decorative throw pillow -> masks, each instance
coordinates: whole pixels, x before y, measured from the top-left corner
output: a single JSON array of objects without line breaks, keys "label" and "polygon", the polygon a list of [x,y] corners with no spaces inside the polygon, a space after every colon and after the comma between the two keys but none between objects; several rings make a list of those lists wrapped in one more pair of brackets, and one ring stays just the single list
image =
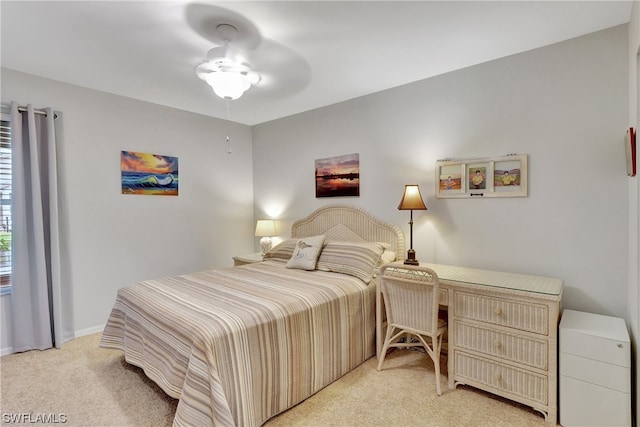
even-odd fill
[{"label": "decorative throw pillow", "polygon": [[318,260],[317,265],[318,270],[328,271],[346,274],[359,278],[364,282],[368,284],[372,279],[383,252],[383,247],[375,243],[344,242],[336,241],[329,241],[323,249]]},{"label": "decorative throw pillow", "polygon": [[296,246],[298,239],[296,238],[290,238],[292,239],[287,239],[281,242],[268,251],[264,256],[263,259],[275,259],[288,261],[292,256]]},{"label": "decorative throw pillow", "polygon": [[308,237],[298,239],[293,253],[290,259],[286,265],[286,268],[291,268],[309,270],[315,270],[318,257],[323,247],[326,236],[322,235],[318,236]]},{"label": "decorative throw pillow", "polygon": [[375,242],[375,244],[380,245],[384,250],[379,261],[378,266],[381,266],[388,263],[394,262],[396,259],[396,253],[392,250],[392,246],[388,243],[384,242]]},{"label": "decorative throw pillow", "polygon": [[394,251],[388,250],[384,250],[381,257],[379,264],[380,266],[389,263],[394,262],[396,259],[396,254]]}]

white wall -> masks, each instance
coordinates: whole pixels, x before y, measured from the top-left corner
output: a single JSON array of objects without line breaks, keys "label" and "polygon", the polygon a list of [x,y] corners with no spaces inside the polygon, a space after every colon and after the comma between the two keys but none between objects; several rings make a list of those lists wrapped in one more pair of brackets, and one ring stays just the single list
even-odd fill
[{"label": "white wall", "polygon": [[[253,251],[253,213],[251,129],[243,125],[232,125],[233,153],[226,153],[226,125],[224,121],[36,77],[2,68],[2,104],[15,100],[21,105],[31,103],[37,108],[50,106],[62,112],[63,140],[59,150],[63,223],[62,227],[64,278],[72,283],[74,303],[74,330],[79,334],[101,330],[115,299],[117,289],[134,281],[232,265],[232,255]],[[175,156],[179,158],[179,197],[121,195],[120,187],[120,150],[128,150]],[[10,346],[9,297],[4,295],[1,299],[1,349],[6,353]]]},{"label": "white wall", "polygon": [[[419,183],[429,211],[414,213],[414,247],[421,261],[561,277],[565,282],[564,307],[627,318],[628,248],[628,189],[623,142],[628,120],[627,26],[618,27],[356,99],[253,127],[255,217],[275,216],[281,219],[281,237],[288,236],[291,221],[324,204],[338,202],[358,205],[385,219],[401,226],[408,235],[409,212],[396,210],[404,184]],[[524,198],[456,200],[434,198],[436,159],[501,156],[509,153],[529,154],[529,196]],[[314,191],[314,159],[360,152],[361,194],[359,198],[316,199]]]}]

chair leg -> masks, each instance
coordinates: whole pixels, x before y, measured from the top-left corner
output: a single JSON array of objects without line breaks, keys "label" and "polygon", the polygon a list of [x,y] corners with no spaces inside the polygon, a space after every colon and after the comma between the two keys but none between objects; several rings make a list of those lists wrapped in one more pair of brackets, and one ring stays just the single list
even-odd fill
[{"label": "chair leg", "polygon": [[436,385],[437,395],[441,397],[442,391],[441,393],[440,374],[440,355],[442,346],[442,342],[443,334],[442,334],[436,339],[431,339],[434,346],[432,359],[434,364]]},{"label": "chair leg", "polygon": [[439,359],[440,351],[439,346],[437,350],[438,351],[434,351],[434,357],[432,358],[434,363],[435,373],[436,389],[438,397],[439,396],[441,396],[440,373],[440,366]]},{"label": "chair leg", "polygon": [[427,354],[433,362],[434,366],[435,376],[437,395],[440,396],[441,394],[440,377],[440,366],[439,361],[441,350],[441,346],[442,334],[437,338],[431,337],[431,347],[423,337],[418,335],[418,337]]},{"label": "chair leg", "polygon": [[386,353],[389,347],[390,341],[393,331],[394,328],[391,326],[387,326],[387,329],[384,342],[382,347],[380,356],[378,361],[377,370],[380,371],[382,367],[384,360],[386,356]]},{"label": "chair leg", "polygon": [[378,361],[377,370],[380,371],[386,355],[387,348],[386,344],[382,347],[381,354]]}]

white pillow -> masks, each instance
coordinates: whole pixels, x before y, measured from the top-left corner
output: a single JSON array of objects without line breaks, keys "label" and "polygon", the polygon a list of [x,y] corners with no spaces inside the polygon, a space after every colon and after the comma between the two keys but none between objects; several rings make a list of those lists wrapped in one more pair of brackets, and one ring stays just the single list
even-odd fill
[{"label": "white pillow", "polygon": [[323,247],[326,236],[322,235],[307,237],[298,239],[292,256],[286,265],[286,268],[309,270],[315,270],[318,257]]},{"label": "white pillow", "polygon": [[381,256],[379,265],[385,265],[383,264],[394,262],[396,259],[396,255],[395,251],[385,250]]},{"label": "white pillow", "polygon": [[384,251],[381,256],[378,266],[381,266],[387,263],[389,263],[394,262],[396,258],[396,254],[392,249],[391,244],[384,242],[375,242],[376,244],[381,246],[384,250]]}]

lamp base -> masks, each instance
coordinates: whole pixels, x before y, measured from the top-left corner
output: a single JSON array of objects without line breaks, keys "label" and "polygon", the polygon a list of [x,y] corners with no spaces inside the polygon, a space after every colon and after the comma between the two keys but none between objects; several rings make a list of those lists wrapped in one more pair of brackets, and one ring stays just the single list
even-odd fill
[{"label": "lamp base", "polygon": [[270,237],[263,237],[260,239],[261,251],[261,255],[263,256],[271,249],[272,245],[272,241]]},{"label": "lamp base", "polygon": [[407,253],[407,259],[405,259],[404,264],[409,265],[419,265],[419,261],[416,259],[415,258],[415,252],[413,249],[409,249]]}]

